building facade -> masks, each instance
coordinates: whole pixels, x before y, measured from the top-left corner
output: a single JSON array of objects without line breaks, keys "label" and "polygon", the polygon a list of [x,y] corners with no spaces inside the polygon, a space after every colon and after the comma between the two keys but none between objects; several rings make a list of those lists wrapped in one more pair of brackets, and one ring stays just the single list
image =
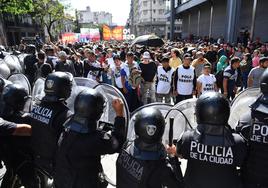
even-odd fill
[{"label": "building facade", "polygon": [[30,15],[15,15],[9,14],[3,13],[5,14],[0,14],[0,44],[8,46],[12,46],[20,44],[20,42],[23,37],[35,37],[36,35],[43,36],[43,30],[40,24],[39,24],[32,19]]},{"label": "building facade", "polygon": [[88,6],[87,5],[86,10],[79,10],[78,13],[78,20],[79,24],[103,24],[112,25],[112,14],[107,12],[102,11],[100,12],[92,12],[90,7]]},{"label": "building facade", "polygon": [[[160,37],[164,38],[168,38],[169,36],[170,30],[167,16],[166,15],[167,8],[166,4],[166,0],[132,0],[131,3],[131,7],[130,12],[129,21],[131,32],[137,36],[148,34],[152,34],[153,33]],[[179,37],[180,30],[180,26],[178,25],[182,23],[177,21],[176,24],[177,28],[176,32]]]},{"label": "building facade", "polygon": [[184,0],[178,1],[172,0],[174,5],[175,17],[183,20],[182,27],[182,37],[185,38],[191,35],[204,37],[205,36],[211,37],[213,38],[224,37],[226,42],[237,42],[240,32],[247,30],[249,31],[253,41],[256,37],[260,37],[262,41],[268,41],[268,37],[267,33],[268,29],[268,19],[264,19],[268,16],[267,6],[268,8],[268,0]]}]

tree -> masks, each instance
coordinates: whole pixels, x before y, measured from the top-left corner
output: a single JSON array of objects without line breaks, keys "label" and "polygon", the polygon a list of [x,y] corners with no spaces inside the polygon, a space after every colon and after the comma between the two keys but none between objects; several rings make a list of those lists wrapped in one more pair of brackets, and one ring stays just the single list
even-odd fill
[{"label": "tree", "polygon": [[33,17],[34,17],[39,20],[42,26],[44,26],[51,40],[55,39],[52,33],[53,25],[59,22],[65,18],[64,11],[64,6],[57,0],[36,0],[34,4],[34,10],[32,13]]},{"label": "tree", "polygon": [[0,0],[0,12],[15,14],[25,14],[31,12],[33,9],[33,1],[31,0]]}]

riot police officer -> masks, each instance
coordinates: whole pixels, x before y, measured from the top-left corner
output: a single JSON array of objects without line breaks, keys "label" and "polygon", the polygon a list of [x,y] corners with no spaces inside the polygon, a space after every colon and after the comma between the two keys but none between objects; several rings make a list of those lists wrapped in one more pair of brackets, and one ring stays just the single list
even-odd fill
[{"label": "riot police officer", "polygon": [[[16,84],[9,84],[3,89],[2,98],[2,103],[0,112],[1,111],[2,112],[1,117],[6,120],[18,123],[29,123],[29,119],[28,116],[29,114],[23,112],[26,103],[29,98],[28,94],[26,90],[23,86]],[[0,87],[0,91],[1,93],[1,89]]]},{"label": "riot police officer", "polygon": [[31,85],[33,84],[35,77],[35,73],[34,64],[38,62],[38,60],[36,56],[36,47],[34,45],[30,44],[31,45],[27,45],[26,50],[29,55],[27,55],[24,59],[25,70],[25,74],[27,77]]},{"label": "riot police officer", "polygon": [[181,139],[177,144],[177,154],[188,160],[187,167],[184,178],[186,188],[231,188],[237,188],[242,184],[236,167],[241,166],[241,165],[246,155],[246,146],[243,139],[240,135],[232,133],[233,132],[228,124],[230,112],[229,102],[219,93],[213,92],[209,92],[200,96],[196,104],[196,116],[198,127],[195,129],[184,133]]},{"label": "riot police officer", "polygon": [[136,136],[137,138],[133,141],[126,142],[117,160],[116,168],[117,172],[117,187],[120,188],[146,188],[150,187],[159,188],[165,187],[170,188],[178,188],[182,187],[180,181],[176,176],[170,164],[169,160],[167,160],[167,154],[163,145],[161,141],[165,128],[165,120],[161,113],[158,109],[152,108],[144,108],[136,115],[134,124]]},{"label": "riot police officer", "polygon": [[124,136],[125,134],[125,120],[123,117],[123,103],[118,99],[113,100],[113,107],[116,113],[115,123],[111,132],[97,129],[97,122],[103,113],[106,103],[104,97],[98,91],[91,89],[86,89],[78,94],[75,100],[74,107],[74,114],[71,119],[67,122],[66,127],[67,127],[59,141],[59,149],[57,153],[56,167],[55,184],[57,188],[99,188],[106,187],[106,182],[100,179],[100,175],[102,172],[102,166],[100,160],[100,156],[106,154],[112,154],[116,152],[119,152],[125,140]]},{"label": "riot police officer", "polygon": [[240,132],[243,137],[247,140],[248,146],[248,155],[242,169],[242,175],[243,179],[244,187],[249,188],[268,188],[268,122],[267,118],[268,114],[268,69],[263,74],[260,80],[261,96],[250,106],[251,112],[245,115],[241,119],[237,127],[237,131]]},{"label": "riot police officer", "polygon": [[40,103],[33,106],[31,113],[32,137],[32,147],[34,154],[34,161],[37,166],[52,176],[53,176],[54,169],[55,163],[54,158],[56,153],[57,147],[57,142],[59,137],[61,133],[64,129],[64,122],[70,117],[71,113],[65,103],[65,100],[68,99],[71,93],[73,77],[70,74],[62,72],[55,72],[48,75],[45,81],[45,95],[42,99]]},{"label": "riot police officer", "polygon": [[[2,183],[2,187],[10,187],[15,176],[14,174],[18,175],[24,186],[29,187],[33,187],[33,183],[32,179],[33,173],[33,165],[29,165],[25,169],[23,165],[26,161],[32,161],[32,154],[30,146],[30,137],[19,137],[13,136],[15,137],[1,137],[1,151],[2,159],[4,162],[7,170]],[[17,84],[8,84],[3,90],[2,96],[1,113],[2,111],[1,117],[6,120],[11,121],[18,124],[29,124],[29,114],[23,112],[25,104],[29,97],[26,89],[21,86]]]}]

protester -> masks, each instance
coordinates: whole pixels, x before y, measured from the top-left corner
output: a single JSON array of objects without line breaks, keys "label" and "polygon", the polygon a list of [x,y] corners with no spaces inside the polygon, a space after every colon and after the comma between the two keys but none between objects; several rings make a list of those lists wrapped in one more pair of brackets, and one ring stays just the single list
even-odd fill
[{"label": "protester", "polygon": [[191,54],[185,54],[183,58],[183,64],[178,67],[175,72],[174,83],[174,93],[176,97],[176,103],[178,103],[184,100],[192,98],[195,94],[196,92],[196,76],[194,67],[191,66],[191,63],[192,59],[190,55]]},{"label": "protester", "polygon": [[259,62],[259,66],[256,67],[251,70],[248,76],[248,78],[247,83],[248,87],[254,87],[256,88],[260,87],[260,79],[263,73],[268,66],[268,58],[266,57],[262,57]]},{"label": "protester", "polygon": [[203,67],[205,63],[208,63],[208,60],[204,58],[204,56],[203,52],[199,51],[196,54],[197,58],[193,60],[192,65],[195,69],[196,77],[199,77],[202,73]]},{"label": "protester", "polygon": [[260,54],[259,50],[255,50],[253,53],[252,64],[253,68],[254,68],[258,66],[259,66],[260,57],[259,54]]},{"label": "protester", "polygon": [[222,56],[221,56],[218,63],[217,64],[217,72],[215,73],[218,73],[224,70],[228,65],[228,60],[226,56],[224,55]]},{"label": "protester", "polygon": [[203,74],[198,77],[197,82],[197,96],[200,96],[202,94],[207,93],[205,92],[217,91],[216,79],[214,75],[209,73],[211,73],[211,67],[212,67],[210,63],[205,63],[203,69]]},{"label": "protester", "polygon": [[163,102],[163,98],[166,104],[171,102],[171,92],[172,76],[174,72],[174,69],[169,66],[169,60],[167,57],[163,57],[165,58],[162,58],[161,63],[163,65],[158,66],[157,70],[156,93],[156,101],[159,102]]},{"label": "protester", "polygon": [[129,108],[130,111],[132,112],[140,106],[140,101],[138,95],[138,89],[140,85],[141,79],[141,75],[139,65],[134,60],[134,56],[133,52],[128,52],[126,56],[127,60],[123,65],[121,71],[121,76],[123,88],[124,95],[126,98]]},{"label": "protester", "polygon": [[[141,85],[141,93],[142,101],[144,105],[151,102],[155,102],[156,101],[155,96],[155,78],[157,71],[157,67],[155,63],[151,59],[150,53],[145,51],[142,57],[143,61],[139,64],[139,66],[141,70],[141,75],[143,79]],[[147,100],[149,99],[150,101]]]},{"label": "protester", "polygon": [[246,89],[248,87],[247,83],[248,81],[248,77],[249,73],[252,68],[252,60],[251,55],[250,53],[246,53],[245,55],[244,53],[243,59],[240,63],[240,68],[242,75],[242,85],[240,90]]},{"label": "protester", "polygon": [[56,62],[55,71],[68,72],[72,74],[74,77],[76,74],[73,62],[67,59],[68,57],[67,53],[65,51],[61,51],[58,53],[59,59],[60,60]]},{"label": "protester", "polygon": [[230,65],[224,70],[223,77],[223,82],[224,96],[228,98],[226,99],[234,99],[235,95],[237,92],[237,86],[238,72],[237,70],[240,65],[240,59],[237,57],[235,57],[230,60]]},{"label": "protester", "polygon": [[181,65],[182,63],[182,62],[180,58],[180,54],[179,50],[175,48],[176,49],[172,49],[171,52],[171,58],[169,62],[170,67],[173,67],[171,68],[175,69]]},{"label": "protester", "polygon": [[122,81],[121,74],[122,63],[119,55],[115,55],[113,58],[114,63],[115,65],[112,69],[112,79],[113,77],[115,87],[119,89],[124,94]]}]

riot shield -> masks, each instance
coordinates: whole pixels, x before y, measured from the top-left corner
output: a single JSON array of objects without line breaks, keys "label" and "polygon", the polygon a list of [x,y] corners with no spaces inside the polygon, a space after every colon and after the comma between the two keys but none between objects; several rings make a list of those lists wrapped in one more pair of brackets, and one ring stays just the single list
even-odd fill
[{"label": "riot shield", "polygon": [[92,79],[80,77],[75,77],[74,80],[77,86],[82,86],[90,88],[93,88],[98,85],[98,82]]},{"label": "riot shield", "polygon": [[23,86],[26,90],[29,96],[30,94],[31,96],[31,87],[29,82],[26,76],[22,74],[18,73],[16,74],[12,74],[12,75],[8,77],[8,80],[15,84],[17,84]]},{"label": "riot shield", "polygon": [[71,95],[67,100],[67,105],[73,113],[74,111],[74,102],[76,97],[79,93],[85,89],[90,88],[94,88],[98,83],[94,80],[87,78],[75,77],[74,80]]},{"label": "riot shield", "polygon": [[24,64],[24,58],[29,54],[21,54],[17,56],[17,57],[22,68],[23,73],[24,72],[24,68],[23,70]]},{"label": "riot shield", "polygon": [[40,78],[36,80],[33,87],[32,94],[32,101],[34,105],[37,101],[41,101],[41,100],[45,95],[44,90],[45,80],[44,78]]},{"label": "riot shield", "polygon": [[12,55],[7,55],[4,59],[4,61],[7,65],[9,68],[11,72],[11,74],[18,73],[22,73],[23,71],[18,58],[16,56]]},{"label": "riot shield", "polygon": [[[197,127],[197,125],[195,113],[195,108],[197,99],[195,98],[191,98],[193,99],[188,99],[181,102],[177,104],[172,108],[174,112],[173,112],[168,116],[171,117],[174,115],[177,115],[175,119],[174,125],[178,124],[184,126],[185,124],[185,128],[188,129],[193,129]],[[176,109],[179,113],[175,113]]]},{"label": "riot shield", "polygon": [[126,123],[126,125],[128,125],[130,117],[130,115],[127,103],[123,95],[118,89],[113,86],[106,84],[99,84],[93,89],[95,89],[101,93],[102,93],[106,100],[107,104],[103,114],[100,120],[100,121],[107,122],[113,124],[114,124],[114,119],[116,116],[116,115],[113,109],[112,104],[113,99],[114,99],[118,98],[122,100],[124,105],[124,115]]},{"label": "riot shield", "polygon": [[[124,107],[124,115],[127,129],[128,131],[128,127],[130,115],[127,103],[124,97],[120,91],[116,88],[113,86],[106,84],[99,84],[94,88],[98,91],[103,94],[107,102],[106,108],[100,120],[102,122],[106,122],[112,124],[114,124],[114,119],[116,115],[113,109],[112,104],[113,99],[119,98],[123,101]],[[102,156],[101,162],[103,166],[104,177],[109,184],[110,187],[115,187],[116,185],[116,161],[118,157],[118,153],[111,155],[106,155]]]},{"label": "riot shield", "polygon": [[231,108],[229,120],[229,125],[233,128],[235,128],[236,127],[239,120],[243,115],[249,113],[250,111],[250,110],[249,106],[256,101],[256,100],[260,95],[260,89],[258,88],[249,88],[239,93],[232,102],[231,104]]},{"label": "riot shield", "polygon": [[0,60],[0,74],[3,78],[7,79],[10,75],[11,73],[9,68],[6,63],[2,60]]},{"label": "riot shield", "polygon": [[[132,113],[131,118],[129,124],[128,132],[127,137],[128,140],[134,140],[135,138],[135,134],[134,127],[135,117],[138,112],[145,108],[147,108],[151,107],[159,109],[164,117],[165,117],[168,112],[169,112],[172,107],[172,105],[163,103],[152,103],[143,106],[137,109]],[[162,136],[165,138],[169,136],[167,135]],[[165,134],[167,134],[168,131],[165,130]],[[166,128],[168,128],[167,125]],[[164,143],[166,142],[165,140]]]},{"label": "riot shield", "polygon": [[10,76],[9,75],[8,81],[12,82],[13,84],[17,84],[23,86],[23,88],[25,88],[29,97],[29,98],[25,104],[24,108],[24,112],[29,112],[31,108],[31,102],[30,98],[31,94],[31,87],[29,82],[26,76],[22,74],[18,73],[19,74],[14,74]]}]

